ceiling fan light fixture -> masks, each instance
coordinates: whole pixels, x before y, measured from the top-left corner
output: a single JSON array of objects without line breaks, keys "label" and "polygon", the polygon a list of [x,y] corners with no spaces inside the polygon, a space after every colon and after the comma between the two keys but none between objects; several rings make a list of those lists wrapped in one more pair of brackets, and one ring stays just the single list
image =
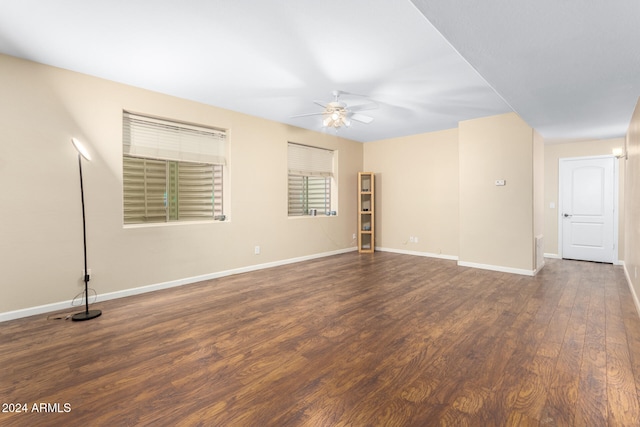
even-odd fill
[{"label": "ceiling fan light fixture", "polygon": [[335,109],[330,111],[325,112],[325,118],[323,119],[323,123],[324,127],[331,127],[336,129],[345,126],[347,127],[350,126],[350,120],[348,119],[346,111],[343,109]]},{"label": "ceiling fan light fixture", "polygon": [[339,95],[347,92],[333,91],[334,101],[326,103],[318,101],[313,101],[317,105],[323,107],[324,111],[313,113],[309,113],[292,116],[293,117],[301,117],[317,115],[322,115],[322,127],[338,129],[342,127],[350,127],[353,121],[369,124],[374,118],[360,113],[359,111],[375,109],[379,106],[374,101],[367,104],[360,104],[349,107],[346,103],[339,100]]}]

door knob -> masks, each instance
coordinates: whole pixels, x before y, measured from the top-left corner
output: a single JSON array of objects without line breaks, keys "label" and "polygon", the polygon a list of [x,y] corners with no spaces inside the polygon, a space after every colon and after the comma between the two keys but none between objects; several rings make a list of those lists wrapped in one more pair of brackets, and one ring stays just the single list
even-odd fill
[{"label": "door knob", "polygon": [[566,218],[568,218],[572,216],[573,215],[565,213],[562,215]]}]

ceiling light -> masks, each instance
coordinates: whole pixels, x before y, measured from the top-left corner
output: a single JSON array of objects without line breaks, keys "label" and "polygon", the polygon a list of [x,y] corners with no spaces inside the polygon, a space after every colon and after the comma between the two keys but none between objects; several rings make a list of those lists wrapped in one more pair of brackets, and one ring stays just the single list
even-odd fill
[{"label": "ceiling light", "polygon": [[626,146],[625,149],[617,147],[618,148],[613,148],[612,153],[615,157],[619,159],[623,158],[626,160],[628,157],[628,155],[626,151]]},{"label": "ceiling light", "polygon": [[348,117],[347,112],[345,108],[340,106],[333,106],[324,113],[323,125],[326,127],[339,128],[345,126],[350,126],[350,121]]},{"label": "ceiling light", "polygon": [[88,161],[91,161],[91,157],[88,151],[82,143],[78,140],[76,138],[72,138],[72,143],[76,149],[79,154]]}]

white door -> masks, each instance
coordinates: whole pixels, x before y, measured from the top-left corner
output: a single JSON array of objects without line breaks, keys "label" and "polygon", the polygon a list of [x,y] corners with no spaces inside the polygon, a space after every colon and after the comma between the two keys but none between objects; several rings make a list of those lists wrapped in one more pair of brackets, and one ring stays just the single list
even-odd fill
[{"label": "white door", "polygon": [[562,258],[612,263],[617,252],[615,248],[616,241],[614,237],[615,205],[615,171],[614,156],[575,159],[560,159],[560,217],[562,241]]}]

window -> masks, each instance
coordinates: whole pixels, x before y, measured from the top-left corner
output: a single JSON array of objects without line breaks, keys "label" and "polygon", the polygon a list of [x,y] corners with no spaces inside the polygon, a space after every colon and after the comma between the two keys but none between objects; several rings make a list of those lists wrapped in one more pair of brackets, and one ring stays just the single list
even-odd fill
[{"label": "window", "polygon": [[333,169],[334,165],[334,151],[292,143],[288,143],[288,216],[295,216],[311,215],[314,211],[318,214],[325,214],[334,210],[332,203],[335,190]]},{"label": "window", "polygon": [[125,112],[123,116],[123,215],[125,224],[155,223],[181,221],[224,219],[223,200],[223,180],[226,161],[226,132],[218,130],[152,118]]}]

